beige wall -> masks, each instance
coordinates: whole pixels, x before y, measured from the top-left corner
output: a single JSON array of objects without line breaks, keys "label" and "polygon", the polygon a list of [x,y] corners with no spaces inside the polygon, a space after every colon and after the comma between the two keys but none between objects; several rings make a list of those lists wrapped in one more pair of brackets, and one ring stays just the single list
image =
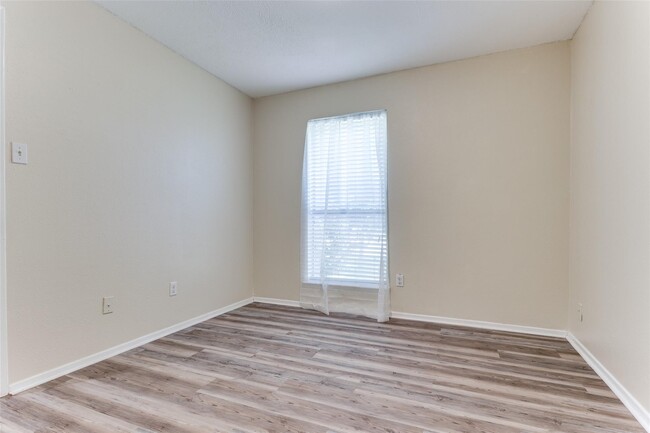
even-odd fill
[{"label": "beige wall", "polygon": [[[6,107],[7,143],[15,141],[29,144],[29,166],[7,165],[8,300],[9,362],[11,383],[251,296],[251,227],[252,185],[250,145],[251,99],[160,45],[92,3],[80,2],[12,3],[6,3]],[[115,314],[101,315],[101,297],[115,295]],[[178,280],[179,296],[168,297],[168,281]]]},{"label": "beige wall", "polygon": [[392,304],[395,311],[553,328],[565,329],[568,286],[568,202],[570,61],[568,43],[557,43],[369,78],[259,99],[254,101],[254,295],[295,300],[299,298],[300,198],[301,172],[306,121],[311,118],[382,108],[388,109],[389,151],[389,202],[391,275],[404,272],[406,286],[392,289]]},{"label": "beige wall", "polygon": [[[569,304],[569,329],[628,390],[650,412],[650,2],[597,3],[592,7],[571,44],[572,62],[571,229],[571,292]],[[583,303],[583,323],[578,320],[577,303]]]}]

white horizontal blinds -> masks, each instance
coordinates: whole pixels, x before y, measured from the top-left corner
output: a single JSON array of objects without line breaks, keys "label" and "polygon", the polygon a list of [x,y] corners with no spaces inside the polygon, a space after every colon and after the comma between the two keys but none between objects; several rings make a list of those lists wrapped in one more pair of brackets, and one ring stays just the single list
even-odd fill
[{"label": "white horizontal blinds", "polygon": [[310,120],[307,128],[303,177],[303,243],[302,274],[304,283],[374,288],[387,287],[387,136],[385,111],[375,111],[331,118]]},{"label": "white horizontal blinds", "polygon": [[387,267],[385,221],[386,211],[386,139],[385,112],[374,112],[335,118],[314,120],[308,123],[307,143],[308,151],[305,198],[307,214],[307,236],[306,281],[310,282],[378,287]]}]

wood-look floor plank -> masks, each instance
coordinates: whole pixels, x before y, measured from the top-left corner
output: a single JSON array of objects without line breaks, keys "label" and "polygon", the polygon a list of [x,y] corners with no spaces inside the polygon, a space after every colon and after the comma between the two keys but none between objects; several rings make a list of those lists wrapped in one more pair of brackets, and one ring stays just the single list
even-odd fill
[{"label": "wood-look floor plank", "polygon": [[355,432],[378,433],[643,433],[643,429],[611,391],[565,339],[411,321],[399,319],[384,323],[346,315],[325,316],[311,310],[255,303],[201,323],[20,394],[0,399],[0,432],[133,433],[342,433]]}]

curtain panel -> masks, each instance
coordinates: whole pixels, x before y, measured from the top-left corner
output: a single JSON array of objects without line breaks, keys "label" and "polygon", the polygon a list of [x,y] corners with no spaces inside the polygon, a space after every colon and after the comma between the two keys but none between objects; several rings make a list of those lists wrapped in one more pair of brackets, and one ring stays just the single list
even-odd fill
[{"label": "curtain panel", "polygon": [[387,144],[386,110],[381,110],[313,120],[308,121],[305,143],[302,192],[301,272],[302,276],[301,306],[325,312],[343,312],[371,317],[381,321],[389,320],[390,304],[388,261]]}]

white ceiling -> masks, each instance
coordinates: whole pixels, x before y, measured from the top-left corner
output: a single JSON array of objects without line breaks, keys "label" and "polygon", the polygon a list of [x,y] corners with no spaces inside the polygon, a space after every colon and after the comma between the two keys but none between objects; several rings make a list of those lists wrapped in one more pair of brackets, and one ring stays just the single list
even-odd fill
[{"label": "white ceiling", "polygon": [[99,4],[183,56],[252,97],[258,97],[384,73],[572,38],[592,1],[286,1],[113,1],[99,0]]}]

